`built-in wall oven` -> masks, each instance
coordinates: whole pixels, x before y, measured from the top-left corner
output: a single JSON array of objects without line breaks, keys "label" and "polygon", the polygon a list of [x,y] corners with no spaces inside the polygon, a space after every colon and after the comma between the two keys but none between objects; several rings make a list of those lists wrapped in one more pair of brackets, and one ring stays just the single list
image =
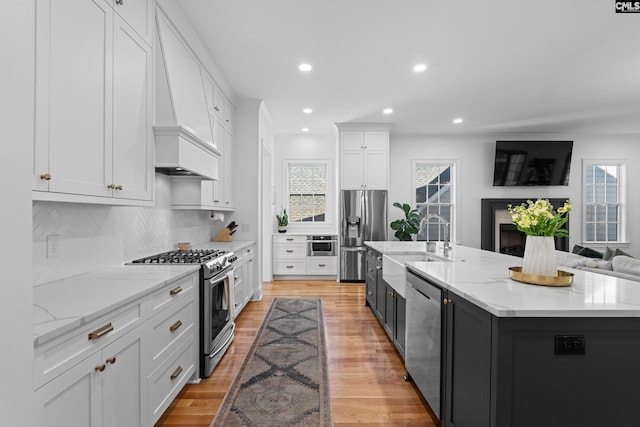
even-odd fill
[{"label": "built-in wall oven", "polygon": [[231,252],[213,249],[193,249],[172,251],[134,260],[130,264],[146,264],[150,265],[173,264],[200,264],[198,301],[199,309],[199,377],[204,378],[209,376],[233,341],[235,325],[233,315],[234,299],[234,277],[233,270],[237,256]]},{"label": "built-in wall oven", "polygon": [[337,235],[307,235],[307,256],[332,256],[336,255]]}]

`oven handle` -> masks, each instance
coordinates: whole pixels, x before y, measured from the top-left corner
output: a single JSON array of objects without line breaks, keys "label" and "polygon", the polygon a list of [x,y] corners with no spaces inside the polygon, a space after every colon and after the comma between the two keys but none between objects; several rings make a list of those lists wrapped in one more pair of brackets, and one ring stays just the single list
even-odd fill
[{"label": "oven handle", "polygon": [[216,351],[208,356],[210,359],[214,358],[217,354],[225,348],[228,343],[232,340],[234,336],[233,334],[235,330],[235,323],[232,323],[232,330],[224,344],[219,347]]}]

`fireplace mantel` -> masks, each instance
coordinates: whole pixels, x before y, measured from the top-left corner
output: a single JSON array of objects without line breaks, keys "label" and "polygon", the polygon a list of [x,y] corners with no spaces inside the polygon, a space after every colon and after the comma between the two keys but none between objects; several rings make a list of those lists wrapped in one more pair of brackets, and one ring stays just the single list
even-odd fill
[{"label": "fireplace mantel", "polygon": [[[487,250],[496,251],[496,212],[504,211],[510,203],[514,206],[526,203],[528,199],[513,199],[502,198],[498,199],[481,199],[481,248]],[[569,238],[556,238],[556,249],[564,251],[569,251]],[[556,208],[562,206],[568,198],[549,199],[550,203]],[[565,229],[569,230],[569,220],[565,225]]]}]

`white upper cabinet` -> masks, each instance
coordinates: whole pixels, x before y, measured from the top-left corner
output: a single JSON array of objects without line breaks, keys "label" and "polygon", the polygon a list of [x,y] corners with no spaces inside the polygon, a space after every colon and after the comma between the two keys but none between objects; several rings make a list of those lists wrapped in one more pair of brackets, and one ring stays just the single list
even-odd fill
[{"label": "white upper cabinet", "polygon": [[113,182],[117,187],[118,197],[133,199],[151,199],[154,176],[151,161],[153,154],[153,137],[151,129],[152,115],[152,59],[151,50],[136,33],[117,16],[115,22],[114,46],[113,147]]},{"label": "white upper cabinet", "polygon": [[389,134],[388,130],[340,130],[340,189],[388,189],[388,154]]},{"label": "white upper cabinet", "polygon": [[151,44],[153,30],[152,25],[152,10],[153,0],[109,0],[113,2],[113,6],[116,11],[149,46]]},{"label": "white upper cabinet", "polygon": [[[134,204],[151,201],[153,197],[151,135],[151,48],[115,14],[108,4],[100,0],[75,0],[59,1],[43,0],[38,3],[36,22],[36,134],[34,152],[33,199],[116,204]],[[133,168],[137,171],[121,172]]]}]

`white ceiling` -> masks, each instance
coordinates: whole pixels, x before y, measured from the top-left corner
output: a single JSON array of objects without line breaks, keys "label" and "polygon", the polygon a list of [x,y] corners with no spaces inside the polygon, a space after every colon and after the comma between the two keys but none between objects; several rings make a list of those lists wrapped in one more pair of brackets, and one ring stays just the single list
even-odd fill
[{"label": "white ceiling", "polygon": [[[597,132],[640,133],[640,14],[616,14],[613,0],[395,0],[180,0],[180,5],[238,96],[263,99],[274,119],[278,132],[299,132],[303,126],[314,132],[327,132],[335,122],[390,122],[394,133],[430,133]],[[311,73],[300,73],[296,67],[303,61],[314,65]],[[420,62],[428,64],[428,71],[416,75],[411,67]],[[382,115],[382,108],[394,108],[393,115]],[[465,118],[462,125],[451,124],[455,117]],[[313,115],[302,114],[304,107],[313,108]]]}]

